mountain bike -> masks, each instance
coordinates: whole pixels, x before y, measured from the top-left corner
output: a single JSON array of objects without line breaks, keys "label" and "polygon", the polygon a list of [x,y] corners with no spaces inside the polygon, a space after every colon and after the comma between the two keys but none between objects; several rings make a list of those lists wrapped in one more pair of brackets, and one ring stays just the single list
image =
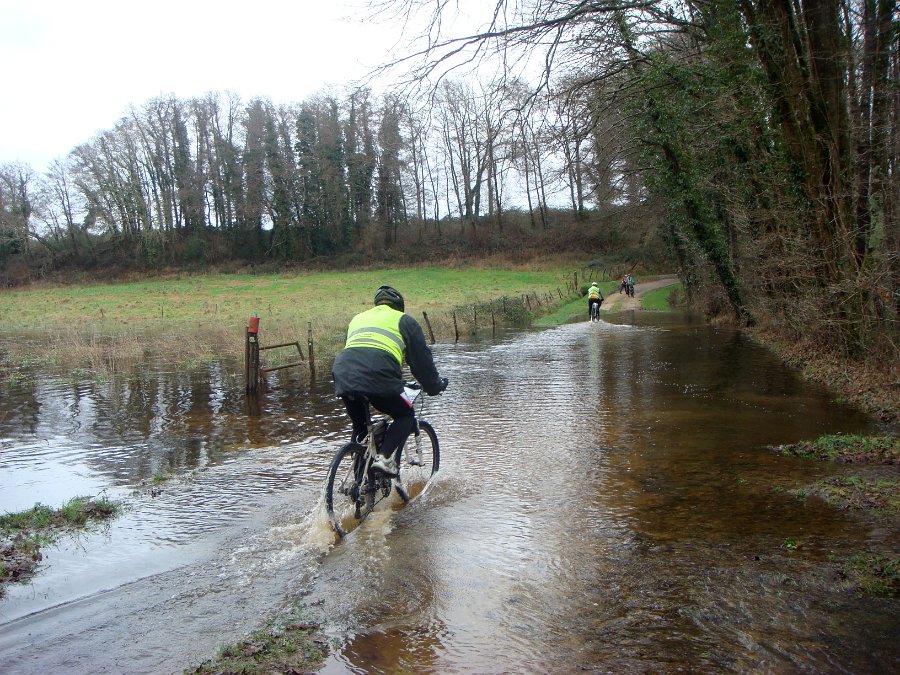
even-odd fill
[{"label": "mountain bike", "polygon": [[590,307],[590,321],[595,322],[593,321],[599,322],[600,320],[599,316],[600,304],[602,303],[592,303]]},{"label": "mountain bike", "polygon": [[410,435],[396,451],[394,459],[399,469],[399,476],[393,477],[370,467],[391,419],[386,416],[373,420],[369,414],[366,436],[361,443],[351,442],[341,447],[332,458],[325,485],[325,504],[329,519],[335,531],[341,538],[356,527],[385,499],[395,490],[405,504],[423,492],[439,468],[440,455],[437,435],[432,426],[422,418],[425,398],[422,394],[420,384],[407,382],[403,388],[416,409],[416,423]]}]

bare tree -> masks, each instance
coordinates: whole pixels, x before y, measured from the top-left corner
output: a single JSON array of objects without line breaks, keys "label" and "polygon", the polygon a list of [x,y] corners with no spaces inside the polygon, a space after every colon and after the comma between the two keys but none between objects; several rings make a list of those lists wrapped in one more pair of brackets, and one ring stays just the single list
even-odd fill
[{"label": "bare tree", "polygon": [[18,162],[0,165],[0,233],[7,241],[16,242],[9,248],[24,252],[29,258],[32,254],[30,244],[32,233],[31,221],[34,208],[34,194],[36,175],[33,169],[25,163]]}]

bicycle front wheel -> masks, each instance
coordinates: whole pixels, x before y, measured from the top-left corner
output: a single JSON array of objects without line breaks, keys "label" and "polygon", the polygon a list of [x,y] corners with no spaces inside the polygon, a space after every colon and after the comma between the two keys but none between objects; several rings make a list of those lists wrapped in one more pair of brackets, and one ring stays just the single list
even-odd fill
[{"label": "bicycle front wheel", "polygon": [[365,481],[365,447],[351,442],[341,447],[332,460],[326,481],[325,494],[325,505],[328,516],[336,532],[342,537],[357,526],[373,508],[372,490],[366,490]]},{"label": "bicycle front wheel", "polygon": [[438,471],[440,462],[440,453],[438,439],[435,431],[429,423],[424,421],[419,421],[419,435],[411,434],[401,448],[398,460],[400,471],[399,479],[402,489],[398,491],[405,501],[415,498],[424,490],[433,475]]}]

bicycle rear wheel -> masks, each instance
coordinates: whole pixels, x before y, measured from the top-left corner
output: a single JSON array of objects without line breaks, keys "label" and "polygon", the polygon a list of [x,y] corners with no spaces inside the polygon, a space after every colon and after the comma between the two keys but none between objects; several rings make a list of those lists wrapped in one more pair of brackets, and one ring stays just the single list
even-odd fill
[{"label": "bicycle rear wheel", "polygon": [[333,457],[328,473],[325,489],[325,504],[329,519],[337,533],[342,537],[357,526],[374,507],[374,491],[366,488],[365,479],[365,446],[350,442],[341,447]]},{"label": "bicycle rear wheel", "polygon": [[419,435],[411,434],[398,451],[397,460],[400,468],[398,492],[405,502],[419,495],[425,488],[433,475],[439,470],[440,456],[439,444],[436,432],[428,422],[419,421]]}]

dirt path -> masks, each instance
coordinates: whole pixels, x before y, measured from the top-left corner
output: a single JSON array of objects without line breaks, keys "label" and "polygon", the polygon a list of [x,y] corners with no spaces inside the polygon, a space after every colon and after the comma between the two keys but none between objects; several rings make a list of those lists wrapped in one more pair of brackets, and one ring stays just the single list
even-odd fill
[{"label": "dirt path", "polygon": [[635,298],[629,297],[623,292],[615,291],[606,296],[601,306],[601,311],[621,311],[635,309],[641,309],[641,304],[640,299],[644,293],[663,287],[677,283],[679,279],[674,275],[667,275],[656,278],[652,281],[646,282],[637,282],[635,286]]}]

